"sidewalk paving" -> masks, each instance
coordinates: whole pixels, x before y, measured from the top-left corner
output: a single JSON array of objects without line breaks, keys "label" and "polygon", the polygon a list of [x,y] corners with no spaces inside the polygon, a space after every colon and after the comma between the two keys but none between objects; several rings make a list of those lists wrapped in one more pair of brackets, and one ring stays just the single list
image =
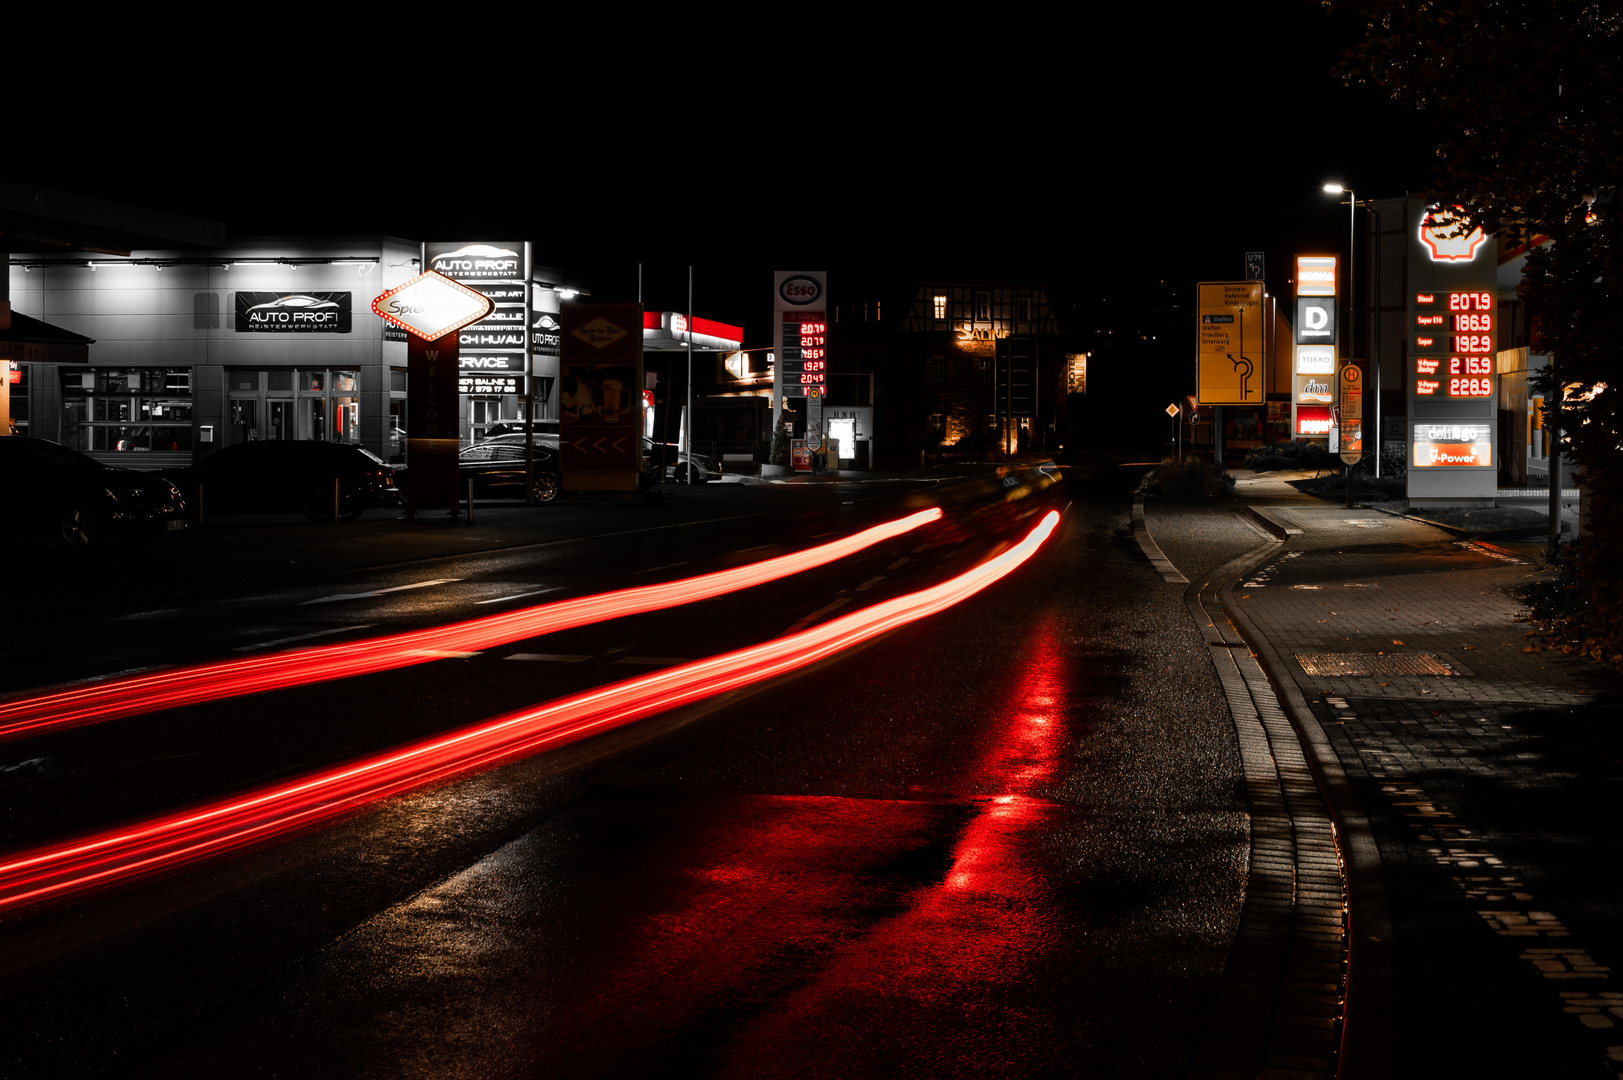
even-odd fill
[{"label": "sidewalk paving", "polygon": [[[1623,1076],[1623,847],[1615,830],[1617,797],[1623,793],[1623,683],[1609,667],[1536,647],[1508,590],[1538,575],[1533,544],[1513,547],[1474,541],[1408,518],[1320,502],[1271,476],[1239,473],[1233,500],[1284,541],[1220,587],[1222,603],[1276,684],[1309,754],[1334,755],[1326,765],[1346,778],[1347,808],[1331,785],[1332,812],[1366,823],[1378,857],[1361,870],[1349,864],[1351,948],[1348,1011],[1372,1004],[1357,995],[1388,986],[1392,1020],[1385,1048],[1393,1076]],[[1378,1026],[1350,1027],[1348,1037],[1382,1043]]]}]

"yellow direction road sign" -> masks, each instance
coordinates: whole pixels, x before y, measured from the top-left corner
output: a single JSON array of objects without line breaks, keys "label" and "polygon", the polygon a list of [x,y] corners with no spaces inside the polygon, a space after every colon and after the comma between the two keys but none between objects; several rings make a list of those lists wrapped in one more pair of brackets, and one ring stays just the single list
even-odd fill
[{"label": "yellow direction road sign", "polygon": [[1261,282],[1206,282],[1197,284],[1197,402],[1201,405],[1262,405],[1265,400],[1263,376],[1263,295]]}]

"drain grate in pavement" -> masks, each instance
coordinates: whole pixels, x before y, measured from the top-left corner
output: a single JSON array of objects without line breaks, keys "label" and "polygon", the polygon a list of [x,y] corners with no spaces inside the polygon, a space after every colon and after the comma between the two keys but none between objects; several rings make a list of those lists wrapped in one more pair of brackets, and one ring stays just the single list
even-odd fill
[{"label": "drain grate in pavement", "polygon": [[1453,670],[1427,653],[1376,654],[1358,653],[1298,654],[1294,656],[1307,675],[1454,675]]}]

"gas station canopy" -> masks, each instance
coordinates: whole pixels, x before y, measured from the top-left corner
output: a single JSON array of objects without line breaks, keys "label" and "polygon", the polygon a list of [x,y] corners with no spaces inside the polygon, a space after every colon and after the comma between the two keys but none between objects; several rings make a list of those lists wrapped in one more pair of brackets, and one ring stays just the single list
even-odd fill
[{"label": "gas station canopy", "polygon": [[738,351],[742,346],[743,328],[694,316],[690,321],[686,315],[674,312],[645,312],[643,318],[643,351],[684,351],[690,344],[693,349],[712,351]]}]

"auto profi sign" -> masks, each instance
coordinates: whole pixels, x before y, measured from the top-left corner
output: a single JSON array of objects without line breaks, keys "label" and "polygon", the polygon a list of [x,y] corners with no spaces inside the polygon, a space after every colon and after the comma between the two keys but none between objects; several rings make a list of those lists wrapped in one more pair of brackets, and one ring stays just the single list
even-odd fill
[{"label": "auto profi sign", "polygon": [[495,305],[488,297],[455,281],[443,274],[430,270],[375,298],[371,308],[378,316],[423,340],[432,341],[479,321],[491,313]]},{"label": "auto profi sign", "polygon": [[290,293],[255,291],[236,291],[235,296],[235,328],[238,333],[350,333],[350,292]]}]

